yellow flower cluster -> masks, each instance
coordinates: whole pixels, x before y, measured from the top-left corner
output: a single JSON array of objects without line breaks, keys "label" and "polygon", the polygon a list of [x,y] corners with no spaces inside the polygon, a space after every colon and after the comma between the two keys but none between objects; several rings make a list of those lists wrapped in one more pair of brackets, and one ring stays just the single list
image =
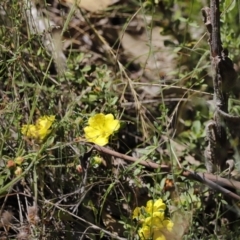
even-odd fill
[{"label": "yellow flower cluster", "polygon": [[120,128],[120,124],[118,119],[114,119],[114,115],[110,114],[105,115],[101,113],[100,114],[93,115],[95,116],[89,118],[88,122],[88,126],[84,128],[85,136],[86,140],[88,141],[96,144],[102,146],[106,145],[109,141],[109,137],[116,131]]},{"label": "yellow flower cluster", "polygon": [[137,219],[141,224],[141,228],[138,230],[138,234],[141,240],[151,239],[154,240],[166,240],[166,236],[164,235],[168,232],[171,232],[174,224],[173,223],[170,219],[166,218],[165,215],[166,206],[163,202],[161,198],[155,201],[151,200],[147,202],[146,207],[136,207],[133,213],[133,219]]},{"label": "yellow flower cluster", "polygon": [[40,141],[41,142],[51,131],[50,129],[55,119],[55,116],[51,115],[49,116],[43,116],[41,117],[37,120],[35,125],[31,124],[23,125],[21,129],[21,133],[26,136],[26,137],[35,139]]}]

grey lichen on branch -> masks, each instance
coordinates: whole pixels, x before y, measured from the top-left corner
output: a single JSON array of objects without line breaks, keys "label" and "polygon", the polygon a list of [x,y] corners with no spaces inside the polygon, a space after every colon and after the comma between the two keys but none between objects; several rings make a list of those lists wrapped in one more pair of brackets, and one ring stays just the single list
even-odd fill
[{"label": "grey lichen on branch", "polygon": [[206,26],[209,36],[210,54],[211,52],[211,63],[213,74],[214,97],[215,103],[215,108],[214,119],[207,125],[206,130],[207,135],[206,139],[208,143],[207,147],[204,152],[206,169],[211,173],[216,171],[221,172],[227,168],[227,160],[233,156],[229,156],[228,152],[230,145],[227,133],[227,128],[231,133],[232,122],[240,122],[240,117],[233,116],[228,113],[228,102],[229,94],[233,89],[235,87],[237,79],[237,74],[234,68],[232,60],[228,56],[228,51],[222,47],[220,31],[220,21],[219,0],[212,0],[210,4],[210,8],[206,7],[202,9],[203,20]]}]

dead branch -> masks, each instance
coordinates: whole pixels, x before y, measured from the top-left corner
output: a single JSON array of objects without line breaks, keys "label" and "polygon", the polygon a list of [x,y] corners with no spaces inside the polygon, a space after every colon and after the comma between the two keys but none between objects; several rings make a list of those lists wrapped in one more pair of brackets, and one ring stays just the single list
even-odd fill
[{"label": "dead branch", "polygon": [[[236,200],[240,200],[240,196],[232,192],[225,188],[225,187],[229,187],[235,189],[240,189],[240,182],[234,180],[222,178],[222,177],[208,173],[200,173],[187,169],[182,169],[181,175],[204,183],[208,186],[214,190],[219,192],[232,198]],[[166,172],[166,173],[171,171],[171,167],[167,165],[162,165],[155,163],[150,160],[145,160],[147,161],[142,160],[123,154],[122,154],[110,149],[96,145],[93,145],[93,148],[100,152],[129,161],[139,164],[152,169],[160,169]]]}]

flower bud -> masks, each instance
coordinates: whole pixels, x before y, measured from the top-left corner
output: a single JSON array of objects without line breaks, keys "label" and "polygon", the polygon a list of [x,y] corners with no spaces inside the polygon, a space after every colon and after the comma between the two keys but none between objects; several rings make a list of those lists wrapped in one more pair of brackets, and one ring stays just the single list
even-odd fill
[{"label": "flower bud", "polygon": [[16,165],[14,161],[12,160],[8,160],[7,165],[6,164],[7,168],[11,169],[16,167]]},{"label": "flower bud", "polygon": [[83,171],[82,166],[81,165],[77,165],[76,168],[76,170],[79,172],[77,173],[82,173]]},{"label": "flower bud", "polygon": [[17,167],[15,171],[14,172],[15,175],[18,176],[22,174],[22,168],[21,167]]},{"label": "flower bud", "polygon": [[21,165],[24,160],[24,158],[22,157],[17,157],[16,159],[15,157],[15,162],[17,165]]}]

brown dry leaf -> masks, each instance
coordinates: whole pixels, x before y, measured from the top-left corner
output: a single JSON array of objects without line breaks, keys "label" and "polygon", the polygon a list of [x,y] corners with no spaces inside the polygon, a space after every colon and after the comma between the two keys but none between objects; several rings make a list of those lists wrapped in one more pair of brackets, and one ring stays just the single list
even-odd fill
[{"label": "brown dry leaf", "polygon": [[37,224],[40,220],[39,216],[38,215],[38,208],[35,203],[33,206],[29,206],[28,209],[28,217],[27,215],[28,219],[28,222],[34,225],[38,225]]},{"label": "brown dry leaf", "polygon": [[[152,35],[150,36],[145,32],[140,35],[134,34],[130,34],[127,32],[124,33],[123,37],[121,37],[122,32],[119,32],[119,36],[122,40],[121,42],[123,47],[125,51],[125,55],[129,57],[129,61],[134,61],[138,63],[142,66],[145,66],[145,75],[150,79],[158,79],[162,76],[167,78],[169,73],[174,70],[176,66],[175,63],[176,53],[173,52],[173,49],[164,45],[164,41],[168,40],[172,40],[170,36],[162,36],[160,33],[162,28],[157,27],[153,27],[150,33]],[[150,93],[155,89],[149,89]],[[150,49],[149,44],[152,44]],[[159,92],[157,88],[155,91]]]},{"label": "brown dry leaf", "polygon": [[199,166],[201,164],[200,161],[197,160],[193,157],[189,155],[185,157],[185,161],[186,160],[191,164],[197,166]]},{"label": "brown dry leaf", "polygon": [[[187,148],[186,146],[176,141],[172,140],[171,143],[174,150],[176,154],[176,156],[181,157],[182,155],[183,157]],[[167,141],[167,138],[163,138],[166,139]]]},{"label": "brown dry leaf", "polygon": [[116,0],[83,0],[63,0],[60,2],[63,2],[67,4],[72,4],[76,3],[80,8],[84,8],[86,10],[91,11],[89,12],[94,12],[101,11],[105,9],[109,6],[117,2]]},{"label": "brown dry leaf", "polygon": [[114,234],[116,234],[116,236],[122,235],[124,231],[123,225],[118,222],[114,217],[107,213],[108,212],[103,211],[102,216],[102,220],[106,228]]},{"label": "brown dry leaf", "polygon": [[174,223],[173,229],[172,231],[172,235],[176,238],[172,238],[172,239],[177,240],[181,240],[184,235],[188,230],[190,224],[192,220],[192,213],[190,212],[186,212],[179,210],[175,212],[174,212],[172,220]]},{"label": "brown dry leaf", "polygon": [[0,222],[0,228],[3,227],[4,227],[8,230],[9,230],[11,222],[13,218],[13,213],[10,211],[4,211],[1,217]]}]

